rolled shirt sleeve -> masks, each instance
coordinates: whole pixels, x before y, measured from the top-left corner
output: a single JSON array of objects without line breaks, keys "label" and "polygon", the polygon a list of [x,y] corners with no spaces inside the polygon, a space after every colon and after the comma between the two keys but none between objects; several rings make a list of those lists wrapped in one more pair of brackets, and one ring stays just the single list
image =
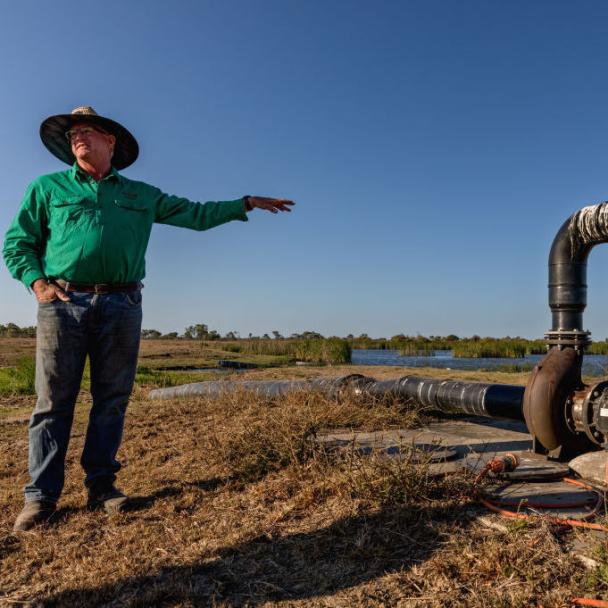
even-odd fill
[{"label": "rolled shirt sleeve", "polygon": [[41,262],[45,239],[46,214],[45,195],[38,182],[34,181],[28,188],[18,212],[6,233],[3,250],[4,259],[8,269],[12,276],[24,283],[28,289],[35,280],[45,277]]}]

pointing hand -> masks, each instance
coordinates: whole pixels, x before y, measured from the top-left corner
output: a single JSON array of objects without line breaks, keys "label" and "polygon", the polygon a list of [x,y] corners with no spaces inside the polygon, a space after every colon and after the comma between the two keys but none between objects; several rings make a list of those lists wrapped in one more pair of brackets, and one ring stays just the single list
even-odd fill
[{"label": "pointing hand", "polygon": [[245,207],[247,212],[255,208],[258,208],[266,210],[276,214],[278,211],[287,212],[291,211],[290,207],[296,204],[292,201],[287,199],[280,199],[256,196],[247,196],[245,199]]}]

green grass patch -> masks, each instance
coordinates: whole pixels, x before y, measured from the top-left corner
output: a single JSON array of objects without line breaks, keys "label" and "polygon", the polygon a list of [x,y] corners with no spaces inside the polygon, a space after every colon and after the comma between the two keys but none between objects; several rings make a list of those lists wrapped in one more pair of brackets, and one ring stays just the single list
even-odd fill
[{"label": "green grass patch", "polygon": [[35,359],[30,357],[23,357],[18,360],[14,366],[4,368],[0,368],[0,396],[23,395],[34,394],[35,390]]},{"label": "green grass patch", "polygon": [[262,357],[272,357],[266,360],[267,366],[282,365],[288,365],[297,360],[322,364],[345,364],[351,362],[351,345],[348,340],[334,337],[328,338],[311,337],[313,338],[281,339],[258,339],[242,340],[231,342],[203,342],[203,349],[222,347],[224,353],[232,353],[242,355],[234,360],[255,363],[265,367]]},{"label": "green grass patch", "polygon": [[508,373],[524,373],[531,372],[534,368],[534,363],[525,363],[519,364],[513,363],[515,364],[502,364],[495,367],[487,368],[480,368],[480,371],[492,371]]},{"label": "green grass patch", "polygon": [[[29,395],[35,394],[35,359],[28,357],[24,357],[17,362],[15,366],[0,369],[0,396]],[[135,381],[137,385],[149,387],[169,387],[187,383],[217,378],[219,374],[215,372],[201,372],[171,371],[141,366],[138,367]],[[83,390],[90,390],[90,374],[88,360],[83,375],[81,386]]]},{"label": "green grass patch", "polygon": [[211,371],[207,372],[194,372],[167,370],[157,369],[145,366],[139,366],[136,373],[135,384],[140,387],[155,388],[162,388],[176,386],[178,385],[217,379],[221,375],[216,372]]}]

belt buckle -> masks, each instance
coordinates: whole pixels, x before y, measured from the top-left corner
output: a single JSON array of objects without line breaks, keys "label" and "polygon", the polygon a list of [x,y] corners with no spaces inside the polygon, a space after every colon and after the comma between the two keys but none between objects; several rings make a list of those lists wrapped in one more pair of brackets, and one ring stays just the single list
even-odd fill
[{"label": "belt buckle", "polygon": [[109,284],[95,284],[94,287],[94,293],[97,295],[103,295],[109,293]]}]

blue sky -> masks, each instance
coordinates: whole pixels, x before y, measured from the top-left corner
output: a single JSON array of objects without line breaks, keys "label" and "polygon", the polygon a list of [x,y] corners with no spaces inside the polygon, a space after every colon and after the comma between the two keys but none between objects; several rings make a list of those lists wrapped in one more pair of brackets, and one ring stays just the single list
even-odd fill
[{"label": "blue sky", "polygon": [[[126,125],[140,141],[141,157],[124,174],[198,201],[232,199],[247,193],[294,198],[298,203],[293,213],[274,216],[256,210],[247,224],[236,222],[202,233],[155,225],[148,251],[144,298],[144,327],[178,331],[200,321],[224,333],[319,331],[327,335],[459,334],[540,336],[550,325],[546,286],[548,250],[559,225],[576,209],[608,198],[608,3],[597,1],[414,1],[262,0],[107,2],[49,2],[0,0],[0,166],[0,228],[4,234],[28,183],[38,175],[64,168],[39,142],[38,126],[45,117],[86,104]],[[587,326],[597,340],[608,336],[608,248],[597,247],[589,259]],[[32,296],[1,267],[0,323],[34,324],[36,307]]]}]

